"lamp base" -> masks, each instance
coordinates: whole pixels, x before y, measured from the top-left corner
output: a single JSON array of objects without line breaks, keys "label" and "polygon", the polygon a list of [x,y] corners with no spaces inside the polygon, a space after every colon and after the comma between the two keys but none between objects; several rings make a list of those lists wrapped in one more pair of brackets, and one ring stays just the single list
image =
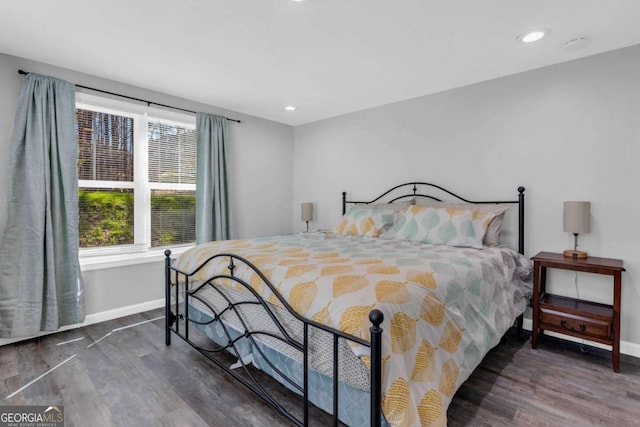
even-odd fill
[{"label": "lamp base", "polygon": [[566,257],[583,259],[588,257],[588,253],[583,251],[573,250],[564,250],[563,255]]}]

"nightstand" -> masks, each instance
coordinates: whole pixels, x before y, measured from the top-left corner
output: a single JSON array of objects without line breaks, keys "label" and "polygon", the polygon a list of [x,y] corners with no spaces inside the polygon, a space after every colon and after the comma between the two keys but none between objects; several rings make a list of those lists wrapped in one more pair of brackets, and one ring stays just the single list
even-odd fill
[{"label": "nightstand", "polygon": [[[612,364],[614,372],[619,372],[620,344],[621,274],[625,271],[622,260],[596,257],[578,258],[565,257],[562,253],[541,252],[532,258],[534,262],[533,305],[533,324],[532,349],[537,347],[539,335],[548,330],[612,346]],[[546,293],[546,278],[547,268],[552,268],[613,276],[613,304],[609,305]]]}]

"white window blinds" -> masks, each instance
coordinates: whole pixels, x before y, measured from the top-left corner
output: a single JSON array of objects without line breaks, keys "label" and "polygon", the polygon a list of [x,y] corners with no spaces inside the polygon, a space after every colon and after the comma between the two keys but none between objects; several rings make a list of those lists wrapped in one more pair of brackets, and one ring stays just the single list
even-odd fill
[{"label": "white window blinds", "polygon": [[196,184],[196,131],[192,129],[158,121],[149,121],[148,126],[149,150],[149,181],[159,183]]},{"label": "white window blinds", "polygon": [[149,155],[148,159],[149,169],[149,180],[151,189],[151,247],[157,247],[191,243],[195,242],[195,195],[196,173],[196,134],[195,129],[177,125],[172,123],[149,120],[148,127]]},{"label": "white window blinds", "polygon": [[108,113],[77,109],[76,114],[77,122],[76,126],[79,152],[78,167],[79,180],[120,181],[133,181],[134,149],[134,122],[133,118]]}]

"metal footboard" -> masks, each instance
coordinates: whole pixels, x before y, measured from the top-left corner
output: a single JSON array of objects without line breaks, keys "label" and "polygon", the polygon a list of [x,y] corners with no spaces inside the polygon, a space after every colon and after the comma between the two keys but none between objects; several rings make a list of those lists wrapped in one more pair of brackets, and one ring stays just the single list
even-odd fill
[{"label": "metal footboard", "polygon": [[[300,316],[279,293],[261,271],[246,259],[234,254],[226,253],[214,255],[202,263],[195,271],[187,273],[172,266],[171,251],[167,250],[165,256],[165,343],[170,346],[172,333],[178,336],[281,413],[297,426],[309,426],[309,358],[310,354],[309,335],[310,328],[316,328],[332,335],[333,341],[333,425],[338,426],[339,390],[339,344],[342,339],[371,348],[370,381],[370,426],[381,426],[381,341],[383,314],[378,310],[372,310],[369,316],[371,338],[370,342]],[[251,346],[278,376],[303,396],[303,414],[301,419],[285,408],[259,380],[246,363],[238,346],[245,339]],[[300,353],[303,363],[302,385],[278,368],[262,350],[257,341],[261,337],[268,337]],[[251,269],[270,290],[281,304],[302,326],[302,339],[293,336],[274,312],[272,307],[251,285],[235,274],[239,266]],[[217,324],[226,343],[215,344],[213,348],[206,348],[189,337],[190,325],[206,325]],[[194,287],[189,286],[194,276],[209,263],[221,259],[228,260],[227,271],[201,281]],[[263,310],[272,323],[262,328],[255,328],[243,316],[243,308],[250,305]],[[204,321],[194,319],[189,312],[191,303],[197,303],[211,313],[210,318]],[[244,291],[249,299],[235,302],[225,291],[231,285]],[[224,302],[224,307],[216,307],[201,296],[205,290],[216,293]],[[234,334],[222,320],[227,315],[237,316],[241,331]],[[235,369],[219,357],[222,352],[228,352],[237,357],[239,368]]]}]

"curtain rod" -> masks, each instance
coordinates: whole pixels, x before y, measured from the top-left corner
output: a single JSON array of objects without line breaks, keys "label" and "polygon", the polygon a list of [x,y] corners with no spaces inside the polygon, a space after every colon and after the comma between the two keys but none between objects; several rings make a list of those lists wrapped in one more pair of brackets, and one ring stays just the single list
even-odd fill
[{"label": "curtain rod", "polygon": [[[154,105],[177,110],[194,114],[196,114],[196,111],[181,108],[142,99],[120,94],[86,86],[75,84],[76,88],[77,87],[111,95],[120,97],[136,101],[145,103],[149,106],[153,104]],[[27,75],[30,73],[20,69],[17,72],[21,75]],[[238,123],[242,122],[239,120],[225,117],[226,120]]]}]

